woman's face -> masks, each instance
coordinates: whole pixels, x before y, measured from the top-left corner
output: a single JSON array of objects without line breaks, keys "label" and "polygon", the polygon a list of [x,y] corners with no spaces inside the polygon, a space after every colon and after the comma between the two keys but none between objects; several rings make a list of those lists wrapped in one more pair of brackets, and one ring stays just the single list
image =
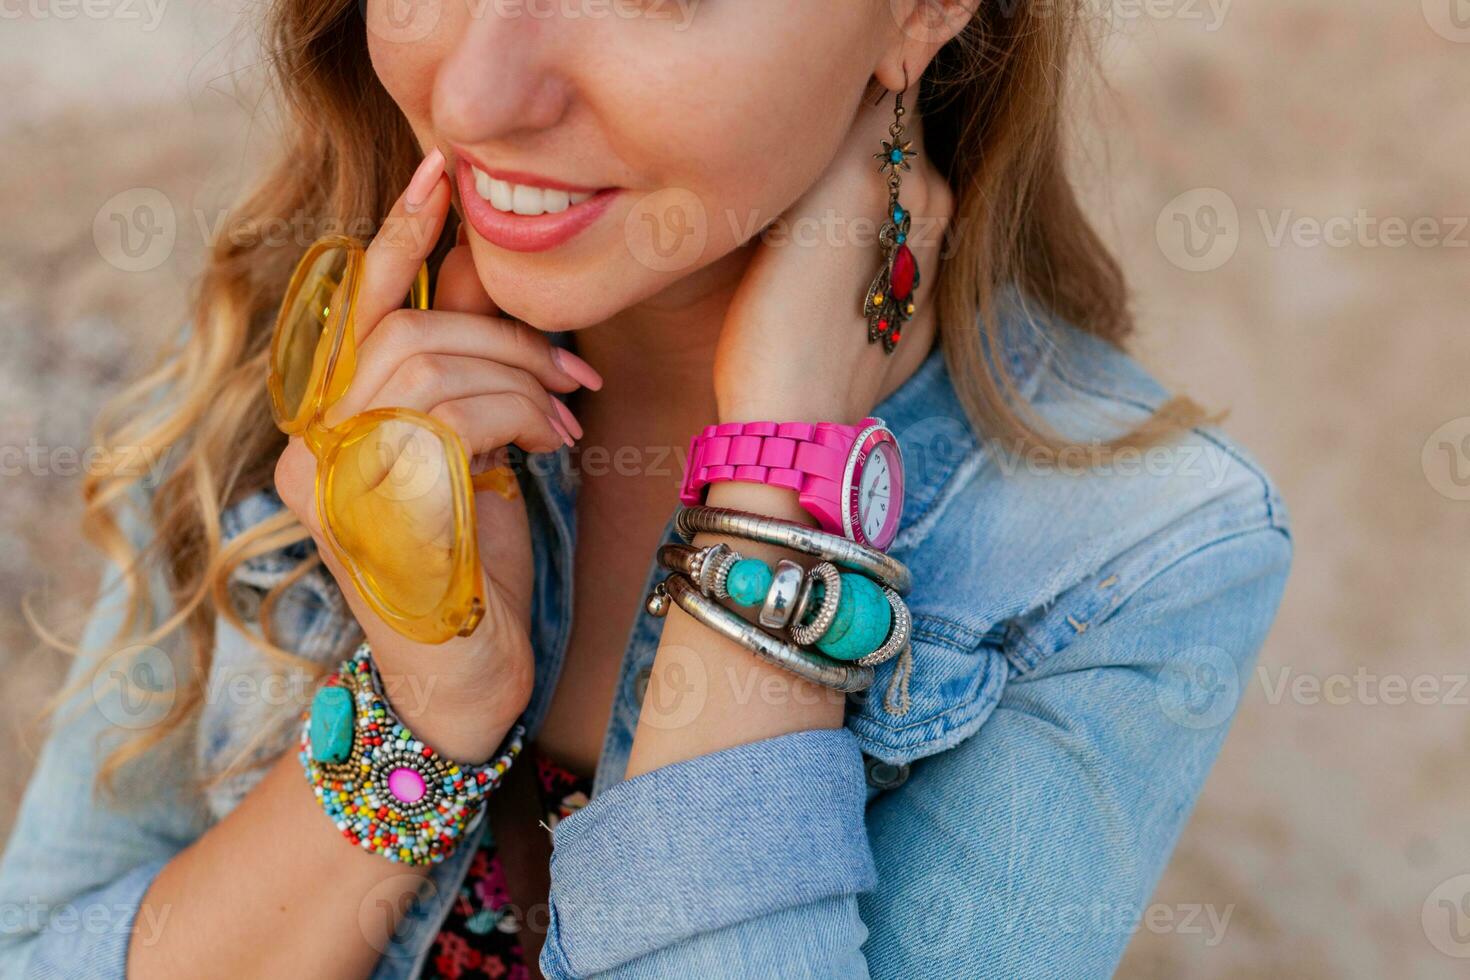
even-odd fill
[{"label": "woman's face", "polygon": [[445,152],[481,278],[489,294],[507,312],[545,329],[574,329],[596,324],[683,281],[721,281],[722,259],[739,264],[734,250],[789,207],[816,181],[840,147],[876,65],[901,34],[884,0],[370,0],[367,14],[370,51],[376,71],[426,149],[437,145]]}]

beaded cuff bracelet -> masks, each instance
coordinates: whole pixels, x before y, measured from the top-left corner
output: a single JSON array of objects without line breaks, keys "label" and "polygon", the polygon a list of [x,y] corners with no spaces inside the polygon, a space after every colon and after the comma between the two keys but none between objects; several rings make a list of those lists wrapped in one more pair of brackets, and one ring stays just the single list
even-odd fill
[{"label": "beaded cuff bracelet", "polygon": [[485,798],[494,791],[520,751],[525,730],[519,723],[511,729],[497,757],[482,765],[462,765],[446,760],[416,738],[392,712],[382,691],[366,642],[317,691],[302,728],[299,758],[321,806],[349,842],[396,862],[417,865],[436,864],[448,856],[480,816]]}]

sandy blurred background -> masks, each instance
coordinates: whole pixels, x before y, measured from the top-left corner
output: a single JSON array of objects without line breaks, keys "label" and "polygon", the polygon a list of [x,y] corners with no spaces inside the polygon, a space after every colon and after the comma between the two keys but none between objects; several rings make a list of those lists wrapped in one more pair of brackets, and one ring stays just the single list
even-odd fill
[{"label": "sandy blurred background", "polygon": [[[1096,0],[1114,19],[1102,59],[1111,84],[1084,130],[1090,199],[1136,284],[1141,356],[1167,380],[1231,415],[1228,427],[1278,478],[1296,520],[1297,563],[1283,610],[1257,672],[1246,679],[1237,727],[1124,963],[1123,976],[1453,976],[1470,970],[1470,683],[1470,561],[1470,409],[1466,284],[1470,269],[1470,1],[1454,0]],[[19,613],[24,593],[48,616],[64,618],[98,567],[78,535],[78,461],[95,408],[179,319],[210,228],[272,136],[258,112],[247,32],[229,6],[180,0],[104,0],[95,6],[31,0],[0,9],[0,192],[8,220],[0,244],[0,540],[0,727],[0,840],[6,833],[38,739],[30,717],[65,665],[37,648]],[[128,251],[113,215],[148,224],[168,212],[176,231],[171,252]]]}]

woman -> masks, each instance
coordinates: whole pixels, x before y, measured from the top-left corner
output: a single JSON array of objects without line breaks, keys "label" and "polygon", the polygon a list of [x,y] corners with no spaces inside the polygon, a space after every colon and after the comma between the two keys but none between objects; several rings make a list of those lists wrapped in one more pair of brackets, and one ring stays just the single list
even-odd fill
[{"label": "woman", "polygon": [[[280,0],[270,12],[271,51],[285,109],[286,152],[215,251],[183,350],[138,389],[136,414],[108,443],[172,447],[174,466],[156,489],[109,477],[90,485],[89,528],[119,561],[84,643],[94,654],[40,761],[0,874],[5,902],[32,912],[2,940],[7,974],[75,976],[519,976],[803,976],[1095,976],[1114,968],[1203,781],[1282,590],[1291,551],[1282,503],[1259,469],[1121,353],[1129,327],[1120,275],[1082,218],[1062,165],[1064,67],[1079,30],[1072,4],[975,4],[950,0],[394,7]],[[653,557],[674,535],[683,446],[712,423],[854,424],[882,416],[906,455],[893,555],[912,573],[910,653],[877,666],[870,693],[848,698],[785,672],[676,606],[644,599],[665,574]],[[449,426],[482,471],[515,460],[520,490],[474,496],[485,618],[468,634],[437,645],[409,641],[365,601],[313,506],[317,454],[272,427],[264,385],[273,318],[293,266],[317,234],[377,228],[363,262],[355,377],[327,420],[384,407],[416,409]],[[322,760],[314,685],[365,639],[387,710],[432,754],[470,768],[507,752],[519,720],[531,746],[424,867],[361,838],[302,776]],[[890,189],[910,215],[918,285],[907,322],[863,320],[876,267],[897,294]],[[813,513],[786,487],[729,479],[710,484],[701,502],[813,527]],[[425,259],[435,275],[432,310],[400,309]],[[310,233],[282,248],[259,229],[302,218]],[[741,551],[775,563],[791,551],[738,539]],[[163,708],[139,714],[139,686]]]}]

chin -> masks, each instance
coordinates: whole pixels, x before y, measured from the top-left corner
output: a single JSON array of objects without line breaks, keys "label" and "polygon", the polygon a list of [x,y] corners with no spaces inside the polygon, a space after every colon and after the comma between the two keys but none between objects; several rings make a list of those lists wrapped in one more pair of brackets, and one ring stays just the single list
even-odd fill
[{"label": "chin", "polygon": [[581,330],[605,321],[632,304],[621,300],[599,276],[544,276],[530,272],[515,275],[497,274],[486,275],[482,271],[481,278],[490,294],[506,315],[520,320],[542,331],[550,333]]},{"label": "chin", "polygon": [[477,269],[488,293],[504,313],[547,333],[577,331],[598,325],[670,288],[679,279],[652,272],[636,262],[602,259],[589,261],[583,270],[555,271],[528,266],[498,256],[490,259],[488,264],[477,255]]}]

